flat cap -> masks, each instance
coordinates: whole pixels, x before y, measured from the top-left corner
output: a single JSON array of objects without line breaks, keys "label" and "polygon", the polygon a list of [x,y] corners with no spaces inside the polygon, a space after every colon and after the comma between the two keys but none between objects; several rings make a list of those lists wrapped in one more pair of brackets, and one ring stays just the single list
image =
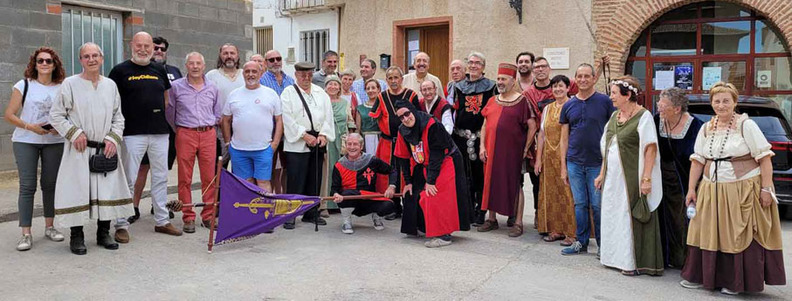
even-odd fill
[{"label": "flat cap", "polygon": [[313,63],[309,62],[298,62],[298,63],[294,65],[295,70],[298,71],[312,71],[315,69],[315,65]]}]

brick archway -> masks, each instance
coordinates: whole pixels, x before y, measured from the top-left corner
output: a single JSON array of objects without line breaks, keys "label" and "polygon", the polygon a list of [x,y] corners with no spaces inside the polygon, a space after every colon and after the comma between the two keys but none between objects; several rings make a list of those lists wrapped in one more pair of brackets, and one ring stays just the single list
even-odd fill
[{"label": "brick archway", "polygon": [[[699,0],[647,0],[643,1],[623,0],[593,0],[592,17],[593,23],[596,27],[596,33],[598,49],[602,52],[607,51],[611,58],[612,75],[624,74],[624,69],[630,47],[636,40],[645,28],[667,12],[685,5],[705,1]],[[725,2],[734,3],[755,11],[765,17],[777,27],[784,38],[788,47],[792,39],[792,1],[786,0],[721,0]],[[598,60],[594,60],[599,64]]]}]

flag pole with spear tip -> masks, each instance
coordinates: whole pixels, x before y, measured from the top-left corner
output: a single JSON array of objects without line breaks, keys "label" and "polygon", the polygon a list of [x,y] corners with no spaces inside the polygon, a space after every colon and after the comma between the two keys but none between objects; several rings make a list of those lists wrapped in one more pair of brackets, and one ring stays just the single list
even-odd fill
[{"label": "flag pole with spear tip", "polygon": [[[601,62],[600,69],[604,78],[606,81],[606,88],[610,81],[610,75],[611,77],[609,58],[606,62],[606,56],[608,56],[608,51],[607,44],[603,55],[599,57],[602,50],[600,48],[600,44],[597,40],[596,35],[593,29],[591,24],[584,13],[580,5],[579,0],[575,0],[574,2],[577,7],[581,17],[588,30],[592,39],[592,41],[595,45],[595,60],[600,58]],[[595,70],[595,76],[598,77],[597,73]]]},{"label": "flag pole with spear tip", "polygon": [[223,156],[218,156],[217,164],[216,169],[216,175],[217,182],[215,188],[216,197],[213,204],[206,204],[212,206],[213,206],[212,214],[212,218],[210,222],[209,236],[208,247],[208,253],[211,254],[213,247],[214,232],[216,225],[216,221],[217,211],[219,207],[220,193],[220,174],[222,166]]}]

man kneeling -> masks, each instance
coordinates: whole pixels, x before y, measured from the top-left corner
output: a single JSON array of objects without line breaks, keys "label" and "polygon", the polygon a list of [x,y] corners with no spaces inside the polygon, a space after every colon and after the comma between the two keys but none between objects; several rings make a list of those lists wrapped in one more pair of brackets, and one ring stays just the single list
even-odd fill
[{"label": "man kneeling", "polygon": [[334,195],[334,202],[338,204],[344,220],[341,228],[343,233],[348,234],[354,233],[351,223],[351,215],[361,216],[371,214],[375,230],[384,230],[383,217],[394,212],[395,206],[389,198],[377,198],[361,200],[345,200],[345,196],[375,194],[375,186],[378,174],[390,174],[393,170],[388,164],[370,154],[362,154],[364,140],[358,133],[350,133],[346,139],[345,145],[347,154],[336,163],[333,170],[331,191]]}]

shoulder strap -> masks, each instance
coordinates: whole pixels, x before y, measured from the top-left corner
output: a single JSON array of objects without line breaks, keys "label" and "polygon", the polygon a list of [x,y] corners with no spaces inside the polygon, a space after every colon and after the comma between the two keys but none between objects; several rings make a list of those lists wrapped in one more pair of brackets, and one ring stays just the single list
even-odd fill
[{"label": "shoulder strap", "polygon": [[303,105],[305,111],[308,116],[309,121],[311,125],[311,131],[315,131],[314,125],[312,119],[312,115],[310,110],[299,88],[296,83],[292,85],[300,98]]},{"label": "shoulder strap", "polygon": [[24,86],[22,98],[21,102],[23,107],[26,99],[26,96],[28,92],[29,82],[27,78],[25,78],[24,81]]}]

